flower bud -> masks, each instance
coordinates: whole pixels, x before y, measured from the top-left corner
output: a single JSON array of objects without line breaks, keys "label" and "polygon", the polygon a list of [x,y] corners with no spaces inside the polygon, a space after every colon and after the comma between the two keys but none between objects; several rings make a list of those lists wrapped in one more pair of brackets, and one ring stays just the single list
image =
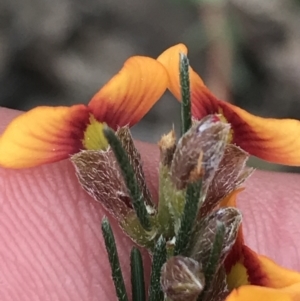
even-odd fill
[{"label": "flower bud", "polygon": [[225,149],[224,155],[221,161],[209,186],[206,197],[203,204],[200,209],[199,218],[205,217],[217,206],[219,202],[235,190],[239,188],[244,182],[253,172],[253,168],[247,167],[246,163],[250,155],[237,146],[230,144],[228,144]]},{"label": "flower bud", "polygon": [[176,147],[176,137],[174,129],[167,134],[162,136],[162,137],[158,144],[160,151],[160,161],[163,166],[168,166],[168,168],[171,164]]},{"label": "flower bud", "polygon": [[222,249],[220,255],[219,262],[219,266],[222,264],[225,258],[231,249],[235,242],[237,237],[238,231],[242,221],[242,216],[239,210],[235,208],[231,207],[221,208],[215,211],[209,215],[205,218],[198,222],[194,230],[193,236],[190,242],[189,251],[188,256],[204,264],[207,262],[215,239],[219,223],[222,223],[225,227],[224,239]]},{"label": "flower bud", "polygon": [[222,122],[218,115],[209,115],[200,121],[195,123],[187,133],[182,136],[178,143],[171,166],[171,176],[172,180],[178,189],[183,189],[188,185],[186,184],[196,182],[201,178],[208,183],[211,179],[221,160],[227,143],[230,130],[230,124]]},{"label": "flower bud", "polygon": [[[90,194],[93,198],[101,203],[117,220],[120,226],[124,231],[128,235],[139,245],[148,247],[153,245],[153,240],[156,235],[156,230],[154,227],[152,231],[146,231],[141,225],[134,209],[132,202],[132,200],[127,188],[119,166],[111,149],[104,151],[100,151],[88,150],[82,151],[72,156],[71,160],[75,168],[79,182],[85,191]],[[147,206],[148,214],[154,214],[155,212],[152,206]]]},{"label": "flower bud", "polygon": [[205,284],[205,280],[204,275],[202,272],[202,267],[200,263],[190,258],[181,256],[173,256],[163,265],[161,275],[161,283],[162,289],[166,296],[173,301],[195,301],[204,288]]}]

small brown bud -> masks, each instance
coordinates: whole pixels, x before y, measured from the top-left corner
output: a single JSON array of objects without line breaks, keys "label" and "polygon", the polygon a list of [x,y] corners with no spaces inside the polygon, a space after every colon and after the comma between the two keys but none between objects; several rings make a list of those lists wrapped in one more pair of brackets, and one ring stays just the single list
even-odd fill
[{"label": "small brown bud", "polygon": [[162,136],[162,137],[158,144],[160,151],[160,161],[162,165],[166,166],[170,166],[172,161],[173,157],[176,147],[176,135],[174,129],[173,130],[168,133],[168,134]]},{"label": "small brown bud", "polygon": [[203,153],[204,152],[201,152],[198,159],[197,164],[193,170],[190,173],[188,182],[192,183],[196,182],[201,178],[203,177],[204,173],[204,171],[202,167]]},{"label": "small brown bud", "polygon": [[199,218],[205,217],[207,215],[217,206],[219,202],[235,190],[241,186],[244,182],[253,172],[253,168],[247,167],[246,163],[250,155],[240,148],[229,143],[226,147],[223,158],[222,159],[208,188],[207,195],[203,204],[200,209]]},{"label": "small brown bud", "polygon": [[198,122],[194,123],[190,130],[182,136],[178,143],[171,166],[171,176],[172,180],[178,189],[184,189],[190,181],[194,182],[203,177],[206,182],[210,181],[222,158],[227,142],[230,129],[230,125],[221,121],[217,115],[210,115]]},{"label": "small brown bud", "polygon": [[205,284],[205,280],[204,275],[202,272],[202,267],[200,263],[190,258],[181,256],[174,256],[169,259],[163,266],[161,276],[161,285],[164,292],[167,297],[174,301],[192,301],[197,300],[197,298],[204,288]]},{"label": "small brown bud", "polygon": [[193,236],[190,242],[189,250],[188,256],[204,264],[207,262],[214,242],[217,230],[217,226],[219,222],[223,223],[225,227],[225,231],[223,245],[219,260],[219,265],[221,265],[234,244],[236,240],[239,228],[242,220],[242,216],[239,210],[235,208],[231,207],[222,208],[215,211],[205,218],[198,222],[194,230]]}]

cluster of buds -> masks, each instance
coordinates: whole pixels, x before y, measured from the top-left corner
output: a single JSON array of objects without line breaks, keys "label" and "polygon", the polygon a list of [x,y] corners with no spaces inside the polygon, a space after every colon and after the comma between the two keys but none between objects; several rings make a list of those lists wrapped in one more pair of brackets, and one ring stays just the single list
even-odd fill
[{"label": "cluster of buds", "polygon": [[157,206],[153,201],[145,180],[140,154],[135,147],[128,127],[121,128],[115,133],[107,127],[104,132],[110,144],[108,150],[90,151],[82,151],[72,157],[78,178],[83,188],[115,217],[126,234],[141,247],[147,248],[152,255],[153,263],[151,282],[160,284],[150,288],[149,294],[155,295],[157,300],[163,300],[164,296],[174,301],[204,300],[223,300],[228,292],[223,263],[235,240],[241,221],[241,213],[235,208],[219,208],[219,203],[237,189],[253,171],[245,165],[249,155],[236,146],[227,143],[230,132],[230,125],[222,120],[218,115],[210,115],[198,122],[194,121],[191,127],[177,142],[174,130],[162,137],[159,143],[160,153],[159,180],[159,200]]},{"label": "cluster of buds", "polygon": [[[140,155],[135,146],[128,127],[122,127],[115,132],[109,128],[104,128],[103,132],[109,144],[108,149],[96,151],[87,150],[75,154],[72,158],[80,184],[93,198],[100,202],[117,221],[125,233],[138,245],[147,249],[151,255],[152,265],[148,295],[148,301],[202,301],[206,300],[223,301],[230,291],[227,286],[224,262],[236,240],[242,217],[238,209],[231,207],[221,207],[220,202],[235,193],[253,171],[245,165],[249,155],[238,147],[229,143],[232,134],[230,126],[220,115],[209,115],[199,121],[192,120],[189,90],[189,65],[186,56],[180,55],[180,76],[182,92],[182,136],[177,140],[174,130],[162,137],[158,144],[160,151],[159,178],[159,199],[156,205],[146,184]],[[112,270],[112,275],[119,300],[127,301],[128,299],[119,263],[114,237],[107,219],[102,223],[102,229]],[[133,248],[131,255],[132,301],[146,301],[143,265],[139,249]]]}]

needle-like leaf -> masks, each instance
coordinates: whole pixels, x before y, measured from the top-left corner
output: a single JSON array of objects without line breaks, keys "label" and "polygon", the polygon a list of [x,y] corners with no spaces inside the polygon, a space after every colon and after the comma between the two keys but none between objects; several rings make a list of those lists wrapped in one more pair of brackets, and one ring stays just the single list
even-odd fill
[{"label": "needle-like leaf", "polygon": [[148,212],[147,211],[142,192],[137,183],[136,176],[133,169],[131,165],[127,154],[118,138],[115,134],[113,130],[106,126],[103,131],[105,136],[109,143],[113,151],[120,168],[122,172],[123,177],[132,200],[132,203],[140,222],[144,229],[149,231],[151,230],[151,226]]},{"label": "needle-like leaf", "polygon": [[181,107],[181,111],[182,135],[187,132],[190,128],[192,124],[191,113],[191,104],[190,89],[189,68],[189,61],[186,55],[182,53],[180,53],[180,78],[181,94],[182,98]]},{"label": "needle-like leaf", "polygon": [[117,250],[114,237],[109,221],[105,217],[102,222],[102,231],[106,247],[110,265],[111,267],[112,276],[114,283],[116,291],[117,296],[119,301],[128,301],[128,298],[121,269],[120,266]]},{"label": "needle-like leaf", "polygon": [[138,249],[134,247],[131,252],[131,275],[132,295],[132,301],[145,301],[146,299],[145,290],[144,273],[142,257],[140,252],[139,249]]}]

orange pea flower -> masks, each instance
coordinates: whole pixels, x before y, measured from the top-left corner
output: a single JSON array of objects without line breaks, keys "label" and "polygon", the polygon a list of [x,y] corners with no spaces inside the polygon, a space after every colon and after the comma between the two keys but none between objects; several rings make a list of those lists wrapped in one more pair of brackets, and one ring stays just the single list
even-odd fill
[{"label": "orange pea flower", "polygon": [[[190,83],[192,106],[192,113],[193,117],[199,120],[209,114],[221,113],[232,126],[232,138],[231,142],[236,144],[251,154],[258,157],[271,162],[289,165],[300,165],[300,121],[289,119],[281,119],[263,118],[255,116],[236,106],[216,98],[205,85],[199,75],[190,68]],[[168,88],[178,100],[181,100],[180,84],[179,79],[179,53],[187,54],[187,47],[181,43],[168,49],[157,58],[167,69],[169,76],[169,83]]]},{"label": "orange pea flower", "polygon": [[82,149],[103,149],[108,145],[102,131],[104,122],[116,130],[118,126],[133,125],[144,116],[167,89],[168,75],[162,64],[152,58],[136,56],[128,59],[119,73],[112,78],[91,100],[87,106],[82,104],[69,107],[49,107],[45,106],[37,107],[19,116],[10,123],[0,139],[0,166],[12,168],[25,168],[58,161],[66,158]]},{"label": "orange pea flower", "polygon": [[[276,301],[286,301],[284,300],[296,301],[300,301],[300,273],[278,266],[275,262],[265,256],[260,255],[255,252],[245,245],[242,230],[240,227],[236,242],[226,259],[225,264],[227,275],[227,283],[231,292],[225,301],[265,301],[269,300]],[[222,201],[221,206],[226,207],[224,206],[236,207],[236,197],[238,190],[237,190]]]}]

